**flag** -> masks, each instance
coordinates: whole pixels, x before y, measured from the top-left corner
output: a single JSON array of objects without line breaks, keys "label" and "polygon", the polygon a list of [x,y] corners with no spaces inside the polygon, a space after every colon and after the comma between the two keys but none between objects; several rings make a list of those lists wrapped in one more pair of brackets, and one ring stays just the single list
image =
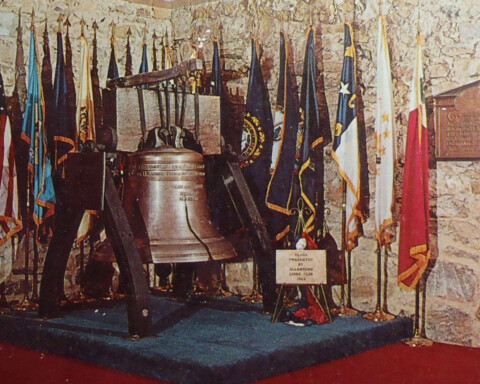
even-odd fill
[{"label": "flag", "polygon": [[153,59],[152,67],[152,71],[157,71],[159,70],[158,66],[157,53],[158,50],[156,46],[156,40],[158,37],[154,31],[153,35],[152,52],[152,61]]},{"label": "flag", "polygon": [[45,131],[47,135],[47,144],[51,159],[53,156],[54,141],[53,128],[55,124],[54,99],[52,80],[52,68],[50,54],[47,20],[45,18],[45,27],[43,37],[43,52],[44,54],[42,62],[41,78],[44,102],[44,111],[45,109],[44,123]]},{"label": "flag", "polygon": [[[300,194],[306,209],[304,218],[305,222],[304,232],[315,238],[314,230],[319,230],[323,231],[323,216],[324,212],[323,191],[323,146],[331,142],[331,134],[328,120],[324,116],[321,118],[318,100],[316,83],[317,79],[317,66],[315,54],[315,28],[310,28],[308,32],[304,61],[300,101],[301,115],[303,122],[301,133],[302,138],[300,156],[300,166],[298,172],[298,176],[300,188]],[[317,218],[317,208],[321,209]]]},{"label": "flag", "polygon": [[15,150],[15,160],[17,171],[17,178],[20,209],[22,216],[22,222],[26,224],[27,216],[27,211],[26,207],[27,203],[28,163],[28,156],[29,146],[21,137],[23,121],[23,113],[25,109],[27,93],[26,80],[26,74],[24,62],[24,56],[22,30],[21,21],[21,12],[19,12],[18,19],[16,47],[15,70],[15,86],[13,92],[13,97],[8,100],[11,122],[10,120],[13,141]]},{"label": "flag", "polygon": [[430,258],[429,235],[429,185],[428,162],[428,133],[426,127],[426,112],[422,55],[420,34],[417,39],[417,51],[410,96],[410,108],[408,124],[402,199],[399,248],[398,275],[397,279],[400,286],[407,290],[414,289],[425,270]]},{"label": "flag", "polygon": [[92,50],[93,50],[92,57],[91,80],[92,84],[92,93],[94,106],[94,110],[95,124],[96,129],[101,129],[103,117],[103,109],[101,93],[98,72],[97,47],[97,32],[98,26],[95,20],[93,26],[94,33],[93,37]]},{"label": "flag", "polygon": [[345,215],[346,219],[345,230],[345,244],[348,252],[358,245],[358,238],[362,233],[361,223],[364,219],[361,203],[360,166],[357,113],[356,96],[357,89],[356,84],[356,56],[351,26],[345,22],[344,57],[339,94],[337,115],[334,136],[332,156],[338,165],[339,172],[346,183],[346,198]]},{"label": "flag", "polygon": [[[0,174],[0,245],[5,243],[9,238],[22,229],[22,221],[20,213],[17,184],[17,175],[15,163],[14,149],[11,130],[10,121],[8,116],[4,91],[3,79],[0,72]],[[0,276],[8,276],[11,270],[12,265],[11,260],[0,264]],[[4,270],[3,266],[9,266],[8,270]],[[9,257],[5,253],[2,258]]]},{"label": "flag", "polygon": [[81,47],[80,56],[79,85],[77,93],[77,99],[76,120],[77,130],[76,143],[77,149],[82,149],[79,147],[89,141],[95,141],[95,129],[94,108],[92,86],[90,67],[90,63],[89,46],[85,36],[81,35],[80,40]]},{"label": "flag", "polygon": [[252,48],[252,53],[247,95],[241,141],[241,155],[244,161],[241,164],[245,178],[255,201],[260,214],[264,214],[268,211],[265,202],[267,187],[270,176],[269,168],[270,170],[273,136],[273,123],[270,104],[268,96],[268,91],[264,82],[259,59],[257,52],[256,41],[252,38],[251,44]]},{"label": "flag", "polygon": [[289,232],[289,218],[292,206],[296,206],[296,201],[292,201],[297,132],[298,132],[300,119],[298,111],[298,96],[293,87],[293,72],[291,66],[290,48],[287,46],[285,33],[280,32],[280,58],[279,77],[274,122],[273,142],[270,169],[272,175],[268,185],[266,201],[267,206],[273,211],[272,216],[268,223],[270,233],[279,241]]},{"label": "flag", "polygon": [[211,81],[212,89],[212,94],[218,96],[222,96],[222,72],[220,58],[218,43],[218,40],[214,39],[213,44],[213,48],[212,71],[212,77]]},{"label": "flag", "polygon": [[[82,151],[85,144],[89,141],[95,142],[95,127],[94,108],[90,65],[89,48],[88,43],[84,35],[80,35],[81,48],[80,55],[81,59],[80,63],[79,86],[77,94],[77,105],[76,122],[77,126],[76,145],[77,150]],[[77,232],[77,244],[86,238],[91,228],[93,221],[93,217],[94,211],[86,211],[83,217]]]},{"label": "flag", "polygon": [[144,73],[148,72],[148,66],[147,49],[147,45],[145,40],[143,41],[142,50],[142,58],[139,70],[139,73]]},{"label": "flag", "polygon": [[116,51],[116,40],[114,36],[112,34],[111,41],[111,47],[109,64],[108,68],[107,79],[112,79],[117,78],[119,77],[119,73],[117,64]]},{"label": "flag", "polygon": [[55,196],[52,179],[50,159],[48,154],[46,136],[44,123],[45,119],[42,86],[40,78],[40,67],[37,54],[36,45],[36,36],[35,27],[32,26],[30,32],[30,48],[29,61],[27,102],[25,110],[22,131],[22,137],[29,145],[29,158],[28,162],[29,180],[29,190],[33,197],[33,202],[31,206],[33,210],[32,216],[37,230],[37,241],[41,242],[45,242],[47,236],[51,231],[46,224],[46,220],[54,214],[55,200]]},{"label": "flag", "polygon": [[164,36],[163,50],[162,61],[162,69],[168,69],[173,67],[173,62],[172,57],[171,48],[169,45],[168,32],[167,30]]},{"label": "flag", "polygon": [[75,150],[75,131],[71,122],[71,115],[69,111],[69,100],[67,78],[63,47],[62,34],[59,30],[57,33],[57,54],[55,74],[54,85],[54,104],[56,115],[56,122],[53,133],[55,146],[54,149],[54,167],[57,171],[59,167],[66,159],[67,154]]},{"label": "flag", "polygon": [[76,93],[73,70],[72,61],[72,49],[70,40],[69,35],[69,28],[71,25],[67,17],[67,21],[63,24],[66,26],[65,45],[65,70],[67,82],[67,92],[68,98],[69,112],[70,132],[76,132],[77,127],[76,122]]},{"label": "flag", "polygon": [[[145,37],[143,41],[142,52],[142,59],[141,64],[139,69],[139,73],[145,73],[149,71],[148,68],[147,48],[146,40]],[[144,85],[140,85],[139,88],[141,88],[145,89],[148,87],[145,83]]]},{"label": "flag", "polygon": [[130,27],[127,31],[127,35],[126,54],[125,75],[125,76],[129,76],[133,74],[132,65],[132,58],[131,54],[130,43],[131,30]]},{"label": "flag", "polygon": [[395,237],[395,231],[392,212],[394,197],[394,176],[395,142],[393,98],[390,59],[385,26],[383,16],[379,15],[378,24],[377,57],[377,96],[375,126],[376,148],[375,195],[375,227],[376,235],[379,245],[381,246],[392,243]]},{"label": "flag", "polygon": [[26,76],[24,61],[23,40],[22,33],[21,18],[21,14],[19,10],[17,33],[17,43],[15,63],[15,85],[13,93],[14,97],[19,101],[21,112],[23,113],[25,109],[26,101],[27,97]]}]

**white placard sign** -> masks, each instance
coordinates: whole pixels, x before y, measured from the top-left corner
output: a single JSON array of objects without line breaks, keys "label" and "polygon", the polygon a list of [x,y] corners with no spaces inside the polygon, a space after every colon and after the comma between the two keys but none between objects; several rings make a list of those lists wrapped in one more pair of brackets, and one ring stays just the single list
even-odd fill
[{"label": "white placard sign", "polygon": [[307,285],[326,284],[327,280],[326,271],[326,250],[276,250],[276,284],[301,285]]}]

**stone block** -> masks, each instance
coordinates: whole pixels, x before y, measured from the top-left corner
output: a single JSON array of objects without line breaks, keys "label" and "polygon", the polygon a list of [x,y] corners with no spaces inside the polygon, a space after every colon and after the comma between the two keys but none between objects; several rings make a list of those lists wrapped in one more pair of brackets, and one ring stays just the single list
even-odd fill
[{"label": "stone block", "polygon": [[429,311],[427,315],[427,335],[436,340],[444,342],[471,346],[473,342],[473,338],[474,334],[472,325],[473,325],[472,317],[461,309],[447,305],[440,305]]},{"label": "stone block", "polygon": [[441,261],[439,258],[436,262],[434,267],[427,280],[427,295],[430,297],[439,297],[458,302],[470,302],[474,300],[475,293],[478,282],[478,275],[475,270],[465,265],[447,261]]},{"label": "stone block", "polygon": [[8,12],[0,11],[0,36],[16,36],[16,28],[18,20],[18,15],[12,12]]}]

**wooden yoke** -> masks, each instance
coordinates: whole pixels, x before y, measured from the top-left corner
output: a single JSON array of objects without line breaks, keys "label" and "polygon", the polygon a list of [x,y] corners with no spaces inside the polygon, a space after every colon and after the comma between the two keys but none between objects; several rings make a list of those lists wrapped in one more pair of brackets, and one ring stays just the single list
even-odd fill
[{"label": "wooden yoke", "polygon": [[126,281],[128,325],[129,332],[132,337],[143,337],[149,335],[151,328],[151,318],[149,306],[149,297],[147,281],[140,257],[134,242],[134,238],[111,175],[106,169],[105,159],[107,153],[85,153],[69,154],[66,162],[66,180],[57,195],[56,218],[54,232],[46,257],[41,285],[39,301],[39,316],[49,318],[59,316],[60,291],[72,245],[75,240],[78,228],[85,210],[105,210],[107,236],[110,240],[122,275]]},{"label": "wooden yoke", "polygon": [[107,81],[107,88],[103,90],[104,119],[102,132],[96,137],[107,137],[109,142],[103,142],[109,149],[122,152],[136,152],[140,142],[145,139],[145,133],[157,128],[170,130],[172,126],[180,127],[191,133],[197,142],[201,144],[204,155],[221,154],[221,128],[220,97],[197,93],[191,83],[195,77],[195,73],[202,70],[203,65],[201,60],[193,59],[181,63],[173,68],[128,76]]}]

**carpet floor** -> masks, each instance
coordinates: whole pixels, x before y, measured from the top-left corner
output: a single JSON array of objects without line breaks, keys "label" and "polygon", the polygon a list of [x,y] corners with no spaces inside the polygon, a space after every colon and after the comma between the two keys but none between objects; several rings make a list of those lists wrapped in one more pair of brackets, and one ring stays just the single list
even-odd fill
[{"label": "carpet floor", "polygon": [[262,314],[259,306],[243,303],[237,299],[219,300],[207,305],[188,305],[167,299],[152,297],[151,309],[154,326],[152,336],[138,341],[129,341],[126,329],[126,308],[123,302],[97,308],[77,309],[67,313],[62,318],[45,321],[37,319],[33,313],[25,313],[0,316],[0,341],[32,349],[45,353],[51,353],[118,370],[174,383],[194,384],[249,383],[338,359],[397,342],[411,335],[411,321],[402,317],[387,323],[377,323],[364,320],[361,316],[346,318],[336,318],[332,323],[319,326],[295,327],[281,323],[271,324],[269,316]]}]

